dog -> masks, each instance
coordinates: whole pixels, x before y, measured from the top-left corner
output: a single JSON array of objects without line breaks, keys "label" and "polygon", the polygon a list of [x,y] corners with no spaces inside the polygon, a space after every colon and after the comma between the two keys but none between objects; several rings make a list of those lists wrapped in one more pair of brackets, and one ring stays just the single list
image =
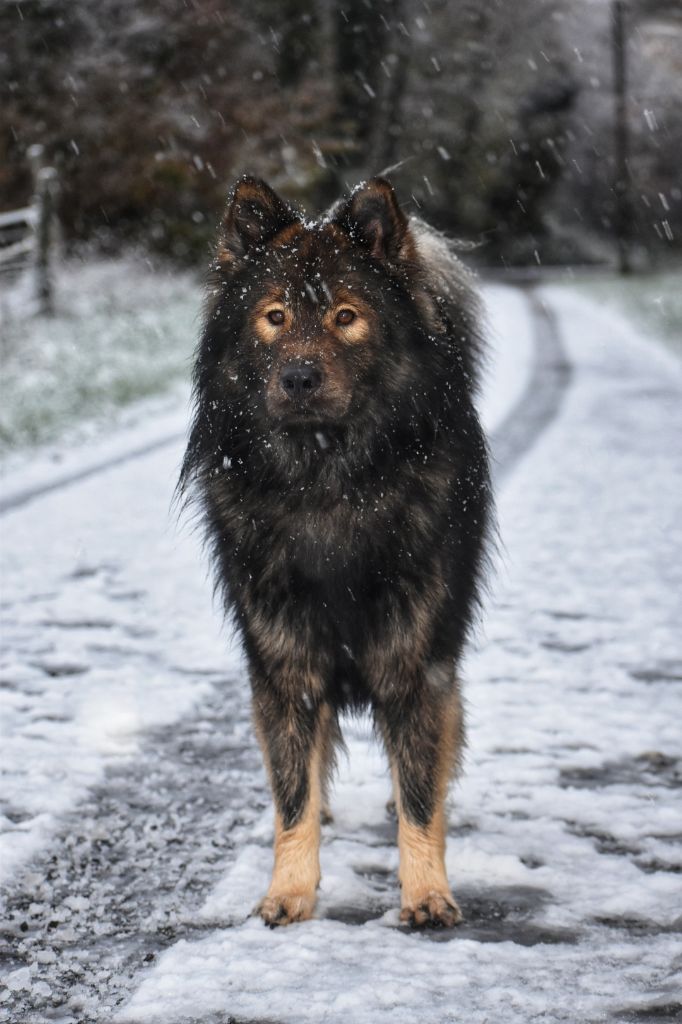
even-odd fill
[{"label": "dog", "polygon": [[312,223],[261,180],[244,176],[233,187],[220,228],[194,373],[194,414],[179,483],[181,493],[200,503],[218,586],[243,640],[250,675],[254,723],[270,779],[275,808],[274,868],[269,890],[257,910],[270,927],[311,918],[319,880],[320,817],[328,814],[328,789],[341,737],[339,713],[369,707],[388,756],[398,819],[402,924],[413,927],[453,927],[462,917],[449,885],[444,862],[447,785],[460,764],[465,731],[457,668],[474,619],[484,576],[492,504],[487,446],[474,404],[482,348],[479,305],[471,278],[444,237],[402,211],[390,182],[377,177],[362,184]]}]

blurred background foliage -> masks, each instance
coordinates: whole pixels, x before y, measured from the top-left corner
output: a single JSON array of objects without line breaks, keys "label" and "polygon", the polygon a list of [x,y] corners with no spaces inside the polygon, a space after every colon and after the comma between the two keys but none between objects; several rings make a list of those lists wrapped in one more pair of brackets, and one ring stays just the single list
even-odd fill
[{"label": "blurred background foliage", "polygon": [[[404,203],[450,233],[477,243],[476,258],[487,265],[603,263],[614,259],[614,95],[612,61],[612,4],[606,0],[344,0],[252,0],[248,3],[215,0],[1,0],[0,13],[0,210],[20,206],[29,200],[32,186],[27,149],[41,142],[60,179],[59,215],[67,250],[93,244],[104,253],[116,253],[133,242],[191,265],[204,262],[230,181],[245,169],[264,176],[287,196],[311,209],[321,209],[347,186],[398,163],[391,176]],[[649,266],[681,252],[682,200],[679,159],[682,148],[682,7],[677,0],[626,0],[627,107],[631,203],[626,231],[639,265]]]}]

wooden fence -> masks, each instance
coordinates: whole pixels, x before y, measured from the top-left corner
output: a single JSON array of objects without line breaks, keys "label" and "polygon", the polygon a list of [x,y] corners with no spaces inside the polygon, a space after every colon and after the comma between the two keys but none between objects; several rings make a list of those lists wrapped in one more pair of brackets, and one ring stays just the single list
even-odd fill
[{"label": "wooden fence", "polygon": [[23,208],[0,213],[0,275],[12,279],[28,269],[33,271],[35,296],[41,313],[49,314],[53,311],[54,293],[51,263],[56,233],[55,216],[57,177],[55,169],[43,165],[43,147],[35,145],[29,149],[28,156],[32,167],[34,182],[34,194],[30,205]]}]

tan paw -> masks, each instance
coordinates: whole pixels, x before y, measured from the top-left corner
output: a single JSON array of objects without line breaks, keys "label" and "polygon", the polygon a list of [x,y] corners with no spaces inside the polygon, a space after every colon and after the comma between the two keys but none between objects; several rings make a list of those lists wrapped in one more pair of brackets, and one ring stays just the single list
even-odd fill
[{"label": "tan paw", "polygon": [[286,925],[311,918],[314,910],[315,902],[315,896],[306,894],[270,894],[265,897],[257,908],[257,912],[268,926],[272,928]]},{"label": "tan paw", "polygon": [[451,928],[462,921],[462,913],[454,898],[449,894],[442,894],[435,892],[429,892],[417,900],[404,904],[400,914],[400,922],[411,927],[420,928]]}]

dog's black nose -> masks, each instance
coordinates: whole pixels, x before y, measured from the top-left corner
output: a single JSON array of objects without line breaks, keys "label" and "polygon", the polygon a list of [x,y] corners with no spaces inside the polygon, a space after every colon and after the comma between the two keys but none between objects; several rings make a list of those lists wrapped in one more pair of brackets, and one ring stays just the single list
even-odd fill
[{"label": "dog's black nose", "polygon": [[280,377],[280,385],[289,397],[293,399],[304,399],[311,395],[322,384],[322,375],[319,370],[312,365],[298,364],[288,364],[282,369]]}]

